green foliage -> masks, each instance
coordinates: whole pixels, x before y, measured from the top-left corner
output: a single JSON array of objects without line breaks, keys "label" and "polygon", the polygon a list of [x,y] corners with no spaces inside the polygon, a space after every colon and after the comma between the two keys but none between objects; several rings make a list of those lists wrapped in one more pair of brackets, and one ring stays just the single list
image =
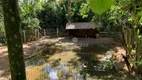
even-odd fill
[{"label": "green foliage", "polygon": [[91,13],[89,2],[85,3],[82,3],[80,11],[79,11],[81,16],[83,17],[81,18],[86,18],[90,15],[88,14]]},{"label": "green foliage", "polygon": [[121,25],[117,23],[117,19],[121,18],[118,16],[122,15],[120,8],[121,7],[117,4],[119,3],[115,1],[114,4],[109,8],[111,9],[109,9],[101,15],[97,14],[94,15],[92,19],[92,21],[93,21],[99,24],[99,26],[100,24],[102,28],[99,30],[103,31],[112,32],[117,32],[121,30],[119,28],[121,27],[118,25]]},{"label": "green foliage", "polygon": [[[56,0],[58,1],[49,0],[48,3],[47,1],[43,7],[44,9],[40,12],[38,14],[38,18],[40,21],[40,27],[45,28],[51,27],[54,28],[58,27],[60,28],[62,27],[63,29],[66,25],[68,18],[69,15],[68,12],[69,14],[68,10],[69,6],[68,8],[69,3],[68,0]],[[91,21],[93,16],[94,16],[94,13],[92,12],[88,3],[86,0],[78,0],[76,1],[71,1],[71,22],[89,22]]]},{"label": "green foliage", "polygon": [[[114,24],[120,26],[120,27],[122,30],[124,40],[126,49],[127,55],[131,56],[130,60],[131,58],[132,60],[132,56],[133,56],[135,60],[133,61],[136,63],[133,63],[134,67],[137,68],[138,72],[139,72],[139,69],[138,69],[141,64],[142,55],[141,54],[142,47],[141,46],[142,43],[141,38],[142,31],[141,27],[142,21],[142,10],[141,12],[142,6],[142,0],[116,0],[114,5],[108,10],[109,7],[113,4],[113,0],[90,0],[91,7],[94,12],[98,14],[103,14],[100,16],[94,16],[94,20],[98,20],[97,19],[102,23],[104,24],[102,25],[107,27],[105,29],[109,28],[110,30],[113,25]],[[141,73],[138,73],[139,76]],[[108,1],[108,5],[107,3]],[[109,11],[106,11],[107,10]]]},{"label": "green foliage", "polygon": [[71,17],[71,21],[74,22],[90,22],[91,21],[93,16],[94,16],[94,14],[91,10],[89,2],[86,0],[79,0],[76,2],[72,2],[71,13],[72,13]]},{"label": "green foliage", "polygon": [[2,6],[0,6],[0,32],[4,32],[4,26],[3,19],[4,21],[3,15]]},{"label": "green foliage", "polygon": [[21,21],[22,29],[34,29],[39,28],[39,22],[40,22],[37,17],[37,13],[41,11],[42,10],[43,10],[42,6],[45,4],[44,0],[29,0],[31,1],[27,0],[24,0],[20,2],[20,7],[21,17]]},{"label": "green foliage", "polygon": [[100,15],[110,8],[113,3],[114,3],[114,0],[90,0],[91,9],[96,13]]},{"label": "green foliage", "polygon": [[29,17],[27,18],[22,20],[22,23],[23,29],[33,29],[40,28],[39,25],[39,20],[37,18],[33,18]]},{"label": "green foliage", "polygon": [[66,8],[67,10],[66,4],[65,6],[66,1],[62,3],[59,3],[61,4],[51,1],[47,2],[46,3],[43,7],[45,9],[43,10],[42,11],[38,13],[38,18],[40,21],[40,25],[42,28],[53,27],[53,28],[65,26],[67,21],[66,18],[66,11],[67,13]]},{"label": "green foliage", "polygon": [[142,11],[137,14],[137,15],[139,18],[139,23],[142,23]]}]

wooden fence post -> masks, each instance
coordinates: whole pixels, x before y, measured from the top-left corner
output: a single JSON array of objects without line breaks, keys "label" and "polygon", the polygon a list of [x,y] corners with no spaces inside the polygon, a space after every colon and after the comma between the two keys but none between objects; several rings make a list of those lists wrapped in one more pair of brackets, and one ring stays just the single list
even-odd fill
[{"label": "wooden fence post", "polygon": [[38,34],[38,40],[39,38],[39,29],[37,30]]},{"label": "wooden fence post", "polygon": [[44,36],[46,36],[46,30],[44,28]]},{"label": "wooden fence post", "polygon": [[59,29],[58,28],[56,29],[57,33],[57,37],[59,37]]},{"label": "wooden fence post", "polygon": [[36,34],[36,29],[34,29],[35,35],[35,41],[37,39]]},{"label": "wooden fence post", "polygon": [[26,41],[26,32],[27,31],[23,30],[24,40],[25,43]]}]

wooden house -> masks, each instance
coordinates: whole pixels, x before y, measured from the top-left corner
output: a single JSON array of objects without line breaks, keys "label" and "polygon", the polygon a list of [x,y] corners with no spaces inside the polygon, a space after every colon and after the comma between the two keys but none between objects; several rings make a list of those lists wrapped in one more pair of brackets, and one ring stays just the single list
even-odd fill
[{"label": "wooden house", "polygon": [[71,23],[66,25],[66,30],[68,30],[68,33],[69,37],[89,37],[96,38],[96,34],[99,33],[98,29],[100,27],[93,22],[77,22],[75,23]]}]

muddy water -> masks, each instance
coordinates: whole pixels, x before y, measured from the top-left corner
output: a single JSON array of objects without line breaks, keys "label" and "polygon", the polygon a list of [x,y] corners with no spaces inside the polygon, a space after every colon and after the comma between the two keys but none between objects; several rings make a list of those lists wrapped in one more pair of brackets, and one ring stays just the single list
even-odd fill
[{"label": "muddy water", "polygon": [[[98,49],[99,49],[98,47],[87,47],[80,49],[82,48],[78,48],[77,50],[70,47],[68,50],[58,51],[56,52],[52,55],[39,56],[34,58],[27,61],[26,62],[26,66],[27,80],[46,80],[48,79],[48,75],[49,73],[44,71],[45,67],[48,65],[49,65],[55,70],[58,72],[58,77],[60,80],[64,80],[62,79],[64,78],[68,80],[70,79],[71,80],[76,80],[78,78],[83,78],[83,75],[81,74],[80,73],[83,68],[82,69],[79,67],[83,67],[83,61],[84,63],[87,57],[88,57],[88,60],[92,58],[93,57],[97,59],[95,60],[97,60],[101,59],[104,55],[101,50],[100,52]],[[66,70],[66,73],[64,73],[64,70]],[[100,49],[104,50],[105,49],[100,48]],[[95,53],[94,50],[97,50]],[[50,51],[48,52],[52,52],[54,51]],[[61,49],[66,49],[64,48],[63,48]],[[64,66],[64,67],[62,66],[63,64]],[[96,53],[99,52],[98,54]]]},{"label": "muddy water", "polygon": [[[48,58],[44,58],[44,60],[40,58],[41,59],[34,59],[26,62],[27,67],[26,68],[27,76],[27,80],[42,80],[46,79],[47,80],[48,78],[48,73],[46,72],[44,72],[44,70],[47,65],[51,65],[53,69],[54,68],[56,71],[57,69],[59,73],[58,76],[63,76],[59,70],[58,66],[59,67],[62,65],[60,64],[65,64],[72,60],[72,59],[76,59],[76,60],[80,58],[76,57],[75,52],[70,51],[66,51],[68,52],[57,53],[47,59]],[[60,57],[61,61],[59,63],[58,60]],[[69,68],[69,66],[64,67],[67,68]],[[73,68],[71,65],[70,68]]]},{"label": "muddy water", "polygon": [[[85,78],[87,78],[89,80],[106,79],[118,79],[120,78],[117,74],[115,77],[114,73],[110,73],[113,71],[107,71],[103,68],[104,66],[104,64],[99,61],[104,57],[104,56],[107,50],[109,49],[105,49],[101,47],[97,46],[80,47],[67,47],[69,48],[62,47],[57,47],[64,50],[55,51],[55,48],[58,48],[54,46],[52,46],[52,48],[46,50],[50,50],[51,51],[44,51],[49,53],[45,54],[44,52],[44,55],[39,55],[27,61],[26,62],[26,68],[27,76],[27,80],[49,80],[49,76],[50,72],[46,71],[45,70],[46,67],[49,66],[56,72],[59,80],[82,80]],[[44,48],[49,48],[50,47],[46,47]],[[43,49],[45,50],[47,49]]]}]

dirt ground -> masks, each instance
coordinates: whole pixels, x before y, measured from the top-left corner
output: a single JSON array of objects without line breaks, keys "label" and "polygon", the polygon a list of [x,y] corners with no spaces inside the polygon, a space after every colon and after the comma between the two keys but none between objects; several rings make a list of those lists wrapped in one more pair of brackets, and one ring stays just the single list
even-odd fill
[{"label": "dirt ground", "polygon": [[[117,42],[112,38],[106,38],[108,37],[94,39],[92,38],[78,38],[77,42],[75,41],[71,38],[70,39],[68,38],[61,37],[59,38],[53,38],[47,39],[49,38],[43,38],[39,40],[30,42],[23,44],[25,58],[28,57],[33,54],[34,51],[38,46],[39,45],[50,43],[54,43],[54,45],[59,45],[57,46],[61,45],[64,46],[65,50],[71,49],[71,48],[67,46],[71,45],[76,44],[83,46],[86,46],[95,44],[102,45],[102,47],[106,48],[107,47],[116,47],[118,50],[117,54],[121,54],[121,53],[125,54],[125,50],[122,48],[121,44]],[[0,80],[7,80],[7,79],[9,76],[9,74],[4,74],[4,73],[7,69],[9,67],[8,58],[7,48],[5,45],[4,47],[0,47],[0,65],[1,63],[0,68]],[[77,57],[75,52],[73,51],[69,51],[67,52],[65,51],[60,53],[60,52],[55,54],[48,58],[49,63],[50,61],[54,61],[60,58],[61,58],[63,62],[66,62],[70,61],[75,58],[75,59],[79,59],[79,57]],[[37,76],[37,77],[41,74],[37,71],[43,69],[39,66],[36,67],[34,67],[37,70],[33,72],[28,72],[27,75],[28,80],[35,80],[38,78],[33,78],[33,76]],[[97,54],[97,59],[102,59],[104,57],[105,53],[101,54]],[[116,56],[118,60],[118,62],[122,60],[122,57],[120,56]],[[27,70],[31,67],[32,69],[33,67],[31,66],[29,66]],[[80,48],[78,47],[73,47],[76,48]],[[37,73],[38,74],[33,74],[33,73]],[[42,67],[44,66],[43,64]],[[31,75],[28,75],[29,74]]]},{"label": "dirt ground", "polygon": [[[10,76],[6,74],[6,77],[4,73],[9,67],[8,54],[7,47],[5,46],[1,47],[0,48],[0,65],[1,63],[0,68],[0,80],[7,80],[7,76],[8,77]],[[28,42],[23,44],[24,54],[25,58],[31,55],[34,50],[35,49],[37,45],[42,44],[44,44],[48,42],[49,43],[54,43],[58,41],[59,39],[60,38],[56,39],[41,39],[36,41]]]}]

